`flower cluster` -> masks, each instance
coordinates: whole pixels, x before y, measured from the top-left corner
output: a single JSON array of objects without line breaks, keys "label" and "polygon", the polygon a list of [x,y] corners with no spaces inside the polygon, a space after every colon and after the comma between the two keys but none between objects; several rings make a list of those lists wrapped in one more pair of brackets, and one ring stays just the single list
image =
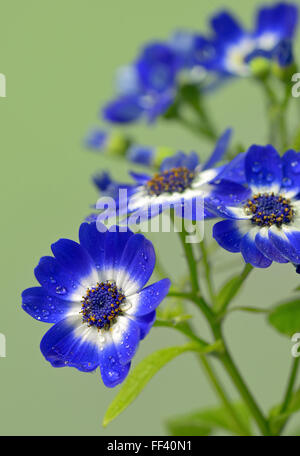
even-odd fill
[{"label": "flower cluster", "polygon": [[[157,307],[169,292],[170,280],[166,278],[146,286],[154,270],[156,257],[152,243],[141,234],[134,234],[129,226],[159,215],[166,210],[182,218],[194,221],[215,219],[212,236],[222,248],[230,252],[240,253],[246,263],[258,268],[267,268],[273,263],[292,263],[300,274],[300,152],[292,149],[278,151],[273,145],[251,145],[248,149],[230,150],[232,129],[227,129],[220,137],[207,127],[210,123],[197,98],[205,83],[203,77],[207,74],[214,75],[214,84],[230,76],[250,76],[273,65],[283,68],[293,65],[292,45],[297,23],[297,8],[293,4],[280,3],[259,9],[253,31],[245,31],[235,18],[226,11],[220,12],[211,19],[211,33],[206,36],[186,31],[176,32],[167,42],[155,42],[145,46],[133,64],[121,69],[118,75],[118,97],[102,109],[105,120],[115,123],[134,122],[145,116],[150,122],[160,115],[171,111],[184,87],[197,89],[185,94],[203,122],[200,126],[214,141],[213,151],[202,164],[196,151],[186,153],[169,148],[144,146],[123,135],[98,129],[92,130],[84,142],[88,147],[97,150],[107,149],[111,154],[148,167],[147,173],[131,172],[132,182],[124,183],[114,179],[107,170],[93,175],[93,181],[100,195],[96,208],[101,210],[102,197],[114,202],[113,211],[93,212],[79,228],[79,243],[66,239],[61,239],[52,245],[53,256],[42,257],[34,272],[40,286],[26,289],[22,295],[23,309],[35,319],[54,324],[41,340],[41,350],[45,358],[55,367],[71,366],[85,372],[95,371],[99,366],[104,384],[109,387],[117,386],[126,378],[140,341],[145,338],[155,321]],[[186,247],[188,261],[194,261],[190,268],[192,293],[188,297],[202,307],[213,329],[221,319],[214,309],[215,296],[211,288],[211,309],[203,300],[197,285],[197,265],[192,250]],[[273,113],[281,112],[278,124],[283,132],[283,116],[287,103],[286,98],[283,103],[275,101]],[[120,226],[106,227],[103,222],[112,215],[121,218]],[[192,341],[200,341],[187,323],[183,330],[185,334],[192,332]],[[206,261],[206,274],[209,288],[209,265]],[[288,144],[287,135],[283,135],[284,144]]]},{"label": "flower cluster", "polygon": [[211,30],[207,35],[185,30],[178,31],[166,41],[157,41],[146,45],[132,64],[120,69],[117,75],[117,97],[102,109],[102,115],[106,121],[123,124],[137,121],[145,116],[151,122],[167,111],[177,98],[182,84],[190,83],[195,85],[202,91],[210,90],[218,85],[226,78],[233,76],[243,77],[269,69],[271,61],[280,67],[289,67],[293,62],[293,43],[298,17],[296,4],[279,3],[271,6],[264,6],[257,11],[254,27],[252,31],[246,31],[234,16],[226,10],[217,13],[210,20]]}]

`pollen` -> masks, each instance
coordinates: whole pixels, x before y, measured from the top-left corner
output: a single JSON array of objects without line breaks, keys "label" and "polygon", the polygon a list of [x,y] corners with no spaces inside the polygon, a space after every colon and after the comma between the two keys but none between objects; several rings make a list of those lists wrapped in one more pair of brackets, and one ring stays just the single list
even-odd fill
[{"label": "pollen", "polygon": [[105,329],[109,329],[117,317],[117,316],[122,314],[121,305],[125,300],[124,294],[118,289],[114,283],[108,282],[100,282],[95,287],[87,289],[86,294],[82,300],[82,305],[80,313],[82,314],[82,321],[89,326],[94,326],[99,330],[103,328]]},{"label": "pollen", "polygon": [[152,179],[149,180],[146,185],[147,191],[149,195],[154,195],[158,196],[165,192],[170,194],[178,192],[178,193],[182,193],[188,188],[190,188],[196,174],[185,167],[179,167],[177,168],[172,168],[161,173],[155,174]]},{"label": "pollen", "polygon": [[279,227],[284,224],[289,224],[293,219],[294,215],[294,211],[290,201],[282,195],[276,195],[273,193],[263,193],[265,194],[258,193],[251,198],[253,199],[248,201],[244,208],[246,215],[252,215],[252,223],[261,227],[265,226],[269,227],[273,225]]}]

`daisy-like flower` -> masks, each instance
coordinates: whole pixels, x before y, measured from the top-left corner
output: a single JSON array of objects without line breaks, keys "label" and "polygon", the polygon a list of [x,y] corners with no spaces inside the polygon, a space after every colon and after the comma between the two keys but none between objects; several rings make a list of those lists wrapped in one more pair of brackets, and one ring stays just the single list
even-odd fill
[{"label": "daisy-like flower", "polygon": [[[212,155],[203,165],[199,164],[198,156],[194,151],[188,155],[180,151],[172,157],[164,159],[158,172],[153,175],[134,173],[130,173],[137,183],[125,188],[126,194],[116,199],[116,208],[119,215],[128,214],[134,214],[134,220],[137,216],[140,221],[154,217],[167,209],[173,208],[177,215],[188,219],[197,220],[212,216],[209,207],[212,202],[222,196],[222,201],[230,201],[234,194],[239,198],[241,197],[240,188],[235,182],[227,180],[229,175],[233,175],[235,170],[224,167],[214,168],[215,163],[221,160],[230,140],[231,130],[226,130],[217,143]],[[112,212],[106,211],[99,215],[99,220],[103,220],[115,215],[113,207]],[[101,209],[101,198],[96,208]],[[235,180],[239,182],[239,176],[235,175]],[[216,179],[220,173],[223,179]],[[119,186],[120,191],[123,186]]]},{"label": "daisy-like flower", "polygon": [[99,366],[104,384],[109,387],[113,387],[121,383],[127,375],[130,368],[131,361],[141,340],[146,336],[155,320],[155,310],[167,293],[170,285],[169,279],[165,279],[143,288],[151,277],[155,263],[155,253],[152,243],[140,234],[134,234],[130,231],[121,231],[117,226],[99,233],[95,223],[82,223],[79,232],[80,244],[68,239],[61,239],[52,245],[53,256],[42,257],[34,272],[41,286],[27,289],[22,294],[23,309],[34,318],[41,321],[54,324],[41,340],[41,352],[53,367],[70,366],[84,372],[94,371]]},{"label": "daisy-like flower", "polygon": [[[265,268],[271,265],[272,261],[283,263],[290,262],[300,264],[300,153],[289,149],[281,158],[272,145],[262,146],[254,145],[249,148],[244,161],[246,178],[248,185],[248,195],[237,205],[231,205],[221,204],[216,207],[216,214],[226,219],[215,224],[213,228],[213,236],[222,247],[231,252],[241,252],[246,263],[249,263],[256,267]],[[242,185],[242,191],[246,191]]]},{"label": "daisy-like flower", "polygon": [[267,59],[273,59],[277,54],[281,42],[292,41],[294,37],[297,25],[298,15],[298,10],[296,4],[282,3],[269,6],[263,6],[258,10],[253,31],[246,31],[232,15],[230,12],[223,11],[211,18],[211,26],[213,30],[213,35],[206,45],[206,52],[204,47],[202,51],[201,63],[209,70],[215,71],[224,75],[243,76],[249,76],[251,73],[251,61],[257,57],[263,57]]}]

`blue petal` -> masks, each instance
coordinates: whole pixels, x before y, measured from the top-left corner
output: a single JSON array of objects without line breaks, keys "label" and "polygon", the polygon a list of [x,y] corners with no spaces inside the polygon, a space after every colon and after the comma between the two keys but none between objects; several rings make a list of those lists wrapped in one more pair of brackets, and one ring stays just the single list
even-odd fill
[{"label": "blue petal", "polygon": [[160,167],[160,171],[162,172],[168,170],[172,168],[185,167],[191,171],[195,171],[193,170],[198,166],[199,162],[199,158],[195,151],[188,154],[186,154],[183,152],[179,151],[174,155],[170,157],[165,158],[162,163]]},{"label": "blue petal", "polygon": [[74,303],[59,299],[59,298],[49,295],[46,290],[42,287],[33,287],[27,289],[23,291],[22,296],[22,307],[29,315],[38,320],[49,323],[56,323],[64,318],[67,313],[71,310],[74,305]]},{"label": "blue petal", "polygon": [[103,130],[95,129],[91,131],[90,131],[88,135],[85,140],[85,143],[87,147],[94,149],[102,150],[106,147],[108,138],[109,137],[109,133]]},{"label": "blue petal", "polygon": [[290,4],[278,3],[277,5],[271,6],[262,7],[258,12],[256,23],[256,30],[255,34],[258,36],[263,34],[272,33],[277,35],[278,39],[288,38],[292,38],[294,34],[297,25],[298,17],[298,10],[296,4]]},{"label": "blue petal", "polygon": [[127,227],[113,226],[109,228],[106,234],[105,240],[104,253],[104,268],[107,270],[118,269],[120,265],[123,254],[126,248],[128,242],[135,234]]},{"label": "blue petal", "polygon": [[157,117],[164,114],[174,102],[175,98],[175,90],[167,90],[167,91],[155,94],[152,93],[152,98],[149,104],[149,99],[150,95],[146,94],[145,98],[142,99],[142,103],[146,112],[148,122],[151,123],[155,121]]},{"label": "blue petal", "polygon": [[230,13],[226,11],[222,11],[211,19],[211,25],[213,29],[217,35],[219,39],[224,40],[222,41],[232,42],[240,40],[244,36],[244,32],[238,22]]},{"label": "blue petal", "polygon": [[136,181],[139,185],[143,185],[151,179],[151,176],[148,175],[143,173],[139,173],[131,171],[129,173],[134,180],[136,180]]},{"label": "blue petal", "polygon": [[138,347],[140,339],[140,329],[137,323],[133,320],[125,316],[118,317],[116,322],[111,329],[112,338],[118,355],[118,360],[122,365],[126,365],[134,356]]},{"label": "blue petal", "polygon": [[229,206],[241,206],[248,199],[252,192],[247,188],[237,183],[223,179],[219,179],[217,175],[217,178],[211,182],[211,186],[209,196],[205,197],[207,205],[218,206],[219,204]]},{"label": "blue petal", "polygon": [[136,145],[132,145],[128,150],[126,154],[126,158],[130,161],[134,163],[141,164],[147,166],[151,166],[153,162],[154,158],[154,154],[155,152],[153,147],[141,146]]},{"label": "blue petal", "polygon": [[100,368],[101,376],[105,386],[112,388],[123,382],[128,374],[130,367],[131,363],[124,365],[120,364],[118,360],[118,356],[116,348],[112,340],[110,344],[109,342],[100,353]]},{"label": "blue petal", "polygon": [[107,104],[104,108],[102,112],[104,118],[109,121],[115,123],[129,123],[138,120],[141,116],[144,110],[141,104],[139,95],[125,95]]},{"label": "blue petal", "polygon": [[104,260],[104,248],[106,236],[106,230],[103,224],[103,232],[100,232],[97,228],[96,221],[91,223],[82,223],[79,230],[79,237],[80,243],[84,249],[88,252],[90,256],[93,260],[97,269],[99,270],[103,268]]},{"label": "blue petal", "polygon": [[99,364],[99,355],[100,351],[98,346],[90,340],[88,334],[95,332],[95,328],[89,328],[86,324],[82,324],[81,318],[77,316],[66,318],[55,324],[44,336],[41,342],[41,351],[45,358],[55,367],[61,367],[65,366],[74,367],[81,371],[88,372],[96,369]]},{"label": "blue petal", "polygon": [[256,246],[255,241],[256,230],[252,229],[251,231],[244,236],[242,240],[240,245],[241,249],[241,252],[246,263],[253,265],[255,267],[262,268],[266,268],[271,265],[272,261],[265,257],[261,252]]},{"label": "blue petal", "polygon": [[175,54],[170,47],[163,43],[152,43],[146,46],[136,64],[137,69],[141,80],[145,88],[159,92],[163,92],[174,84],[178,65],[178,60]]},{"label": "blue petal", "polygon": [[91,285],[91,282],[97,282],[98,277],[95,265],[91,257],[85,249],[79,244],[71,240],[67,239],[61,239],[55,243],[51,245],[52,252],[57,259],[61,266],[66,270],[73,276],[79,280],[83,285]]},{"label": "blue petal", "polygon": [[228,148],[230,141],[232,133],[232,129],[227,129],[220,137],[217,142],[214,150],[204,165],[203,170],[211,168],[217,163],[222,160],[223,157]]},{"label": "blue petal", "polygon": [[48,294],[64,300],[75,301],[80,301],[86,290],[84,284],[80,283],[81,278],[80,274],[74,274],[70,271],[62,266],[55,258],[48,256],[41,258],[38,265],[34,271],[36,277],[40,284],[44,287]]},{"label": "blue petal", "polygon": [[264,146],[252,145],[249,149],[246,155],[245,162],[246,179],[250,187],[255,191],[266,191],[264,190],[278,192],[280,188],[282,179],[282,166],[281,159],[275,148],[271,145]]},{"label": "blue petal", "polygon": [[152,243],[140,234],[132,235],[125,246],[119,265],[119,273],[117,277],[118,283],[116,284],[123,289],[127,296],[141,290],[148,281],[152,274],[155,264],[155,252]]},{"label": "blue petal", "polygon": [[287,259],[283,257],[279,251],[272,242],[269,238],[269,236],[268,232],[269,232],[268,228],[261,228],[256,235],[255,239],[255,243],[257,247],[263,254],[266,257],[273,261],[275,261],[279,263],[287,263],[288,261]]},{"label": "blue petal", "polygon": [[283,172],[282,189],[289,194],[287,196],[293,196],[297,195],[300,191],[300,153],[293,150],[289,150],[285,152],[282,158],[283,168]]},{"label": "blue petal", "polygon": [[154,311],[150,313],[142,316],[130,316],[130,318],[134,320],[138,325],[140,329],[140,338],[141,340],[145,338],[148,334],[154,323],[156,318],[156,311]]},{"label": "blue petal", "polygon": [[240,252],[241,248],[241,242],[244,235],[248,232],[249,226],[249,221],[224,220],[226,221],[221,221],[215,224],[213,228],[213,237],[218,243],[222,247],[227,250],[231,252]]},{"label": "blue petal", "polygon": [[279,251],[283,257],[287,258],[290,261],[294,263],[300,263],[300,251],[299,247],[298,242],[291,233],[287,233],[287,230],[280,229],[273,225],[269,231],[269,237],[272,242]]},{"label": "blue petal", "polygon": [[102,192],[105,192],[113,182],[113,181],[109,173],[110,172],[104,171],[101,172],[96,174],[94,174],[92,178],[93,182],[98,189],[99,190]]},{"label": "blue petal", "polygon": [[125,313],[131,316],[142,316],[151,312],[155,310],[168,293],[171,283],[170,279],[163,279],[143,289],[139,292],[129,297],[128,300],[131,306]]},{"label": "blue petal", "polygon": [[217,179],[223,179],[242,184],[246,184],[245,167],[245,159],[246,153],[240,153],[226,165],[222,167],[221,168],[221,172],[217,175]]}]

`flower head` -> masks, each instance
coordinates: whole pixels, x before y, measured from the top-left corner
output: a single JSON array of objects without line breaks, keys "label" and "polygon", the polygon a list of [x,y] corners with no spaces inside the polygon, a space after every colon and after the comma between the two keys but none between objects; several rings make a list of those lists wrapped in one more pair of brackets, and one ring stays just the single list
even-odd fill
[{"label": "flower head", "polygon": [[[151,218],[170,208],[174,209],[178,216],[195,220],[199,220],[212,215],[209,209],[210,202],[221,195],[224,201],[229,195],[236,194],[235,189],[236,183],[228,180],[228,176],[234,174],[234,170],[224,167],[214,168],[215,163],[221,160],[230,140],[231,130],[226,130],[217,143],[213,153],[203,165],[199,164],[198,155],[194,152],[187,154],[179,152],[172,156],[164,159],[158,172],[152,175],[136,173],[130,173],[136,183],[126,187],[127,193],[123,200],[117,199],[117,208],[121,209],[118,215],[133,214],[140,220]],[[109,213],[105,212],[99,215],[99,220],[103,220],[108,217]],[[216,179],[222,173],[222,180]],[[239,181],[237,175],[235,181]],[[240,192],[240,184],[237,188]],[[123,189],[120,184],[119,189]]]},{"label": "flower head", "polygon": [[67,239],[61,239],[51,246],[54,257],[42,257],[34,272],[41,286],[27,289],[22,293],[23,309],[37,320],[54,324],[41,340],[41,350],[46,359],[55,367],[71,366],[85,372],[90,372],[100,367],[102,379],[106,386],[113,387],[122,382],[128,373],[132,359],[137,349],[140,340],[146,336],[155,320],[155,310],[167,293],[170,285],[169,279],[164,279],[144,288],[151,276],[155,265],[155,253],[152,243],[140,234],[134,234],[129,230],[123,231],[118,227],[112,227],[108,231],[102,225],[102,233],[98,231],[95,223],[82,223],[79,233],[80,244]]},{"label": "flower head", "polygon": [[[217,223],[213,229],[213,236],[222,247],[231,252],[241,252],[246,262],[258,267],[269,267],[273,261],[280,263],[292,262],[298,264],[300,263],[300,154],[292,150],[288,150],[281,158],[272,145],[262,146],[253,145],[249,148],[244,161],[248,192],[245,198],[240,200],[239,204],[220,204],[215,208],[218,215],[227,219]],[[245,192],[245,187],[241,186],[241,191]]]},{"label": "flower head", "polygon": [[250,32],[243,29],[241,25],[231,13],[227,11],[223,11],[212,17],[211,22],[213,33],[211,38],[208,42],[208,49],[209,51],[202,61],[207,70],[221,73],[225,75],[246,76],[251,75],[251,62],[257,58],[273,59],[277,54],[280,43],[288,40],[291,43],[295,33],[298,17],[298,12],[296,4],[278,3],[277,4],[260,8],[257,13],[254,29]]}]

